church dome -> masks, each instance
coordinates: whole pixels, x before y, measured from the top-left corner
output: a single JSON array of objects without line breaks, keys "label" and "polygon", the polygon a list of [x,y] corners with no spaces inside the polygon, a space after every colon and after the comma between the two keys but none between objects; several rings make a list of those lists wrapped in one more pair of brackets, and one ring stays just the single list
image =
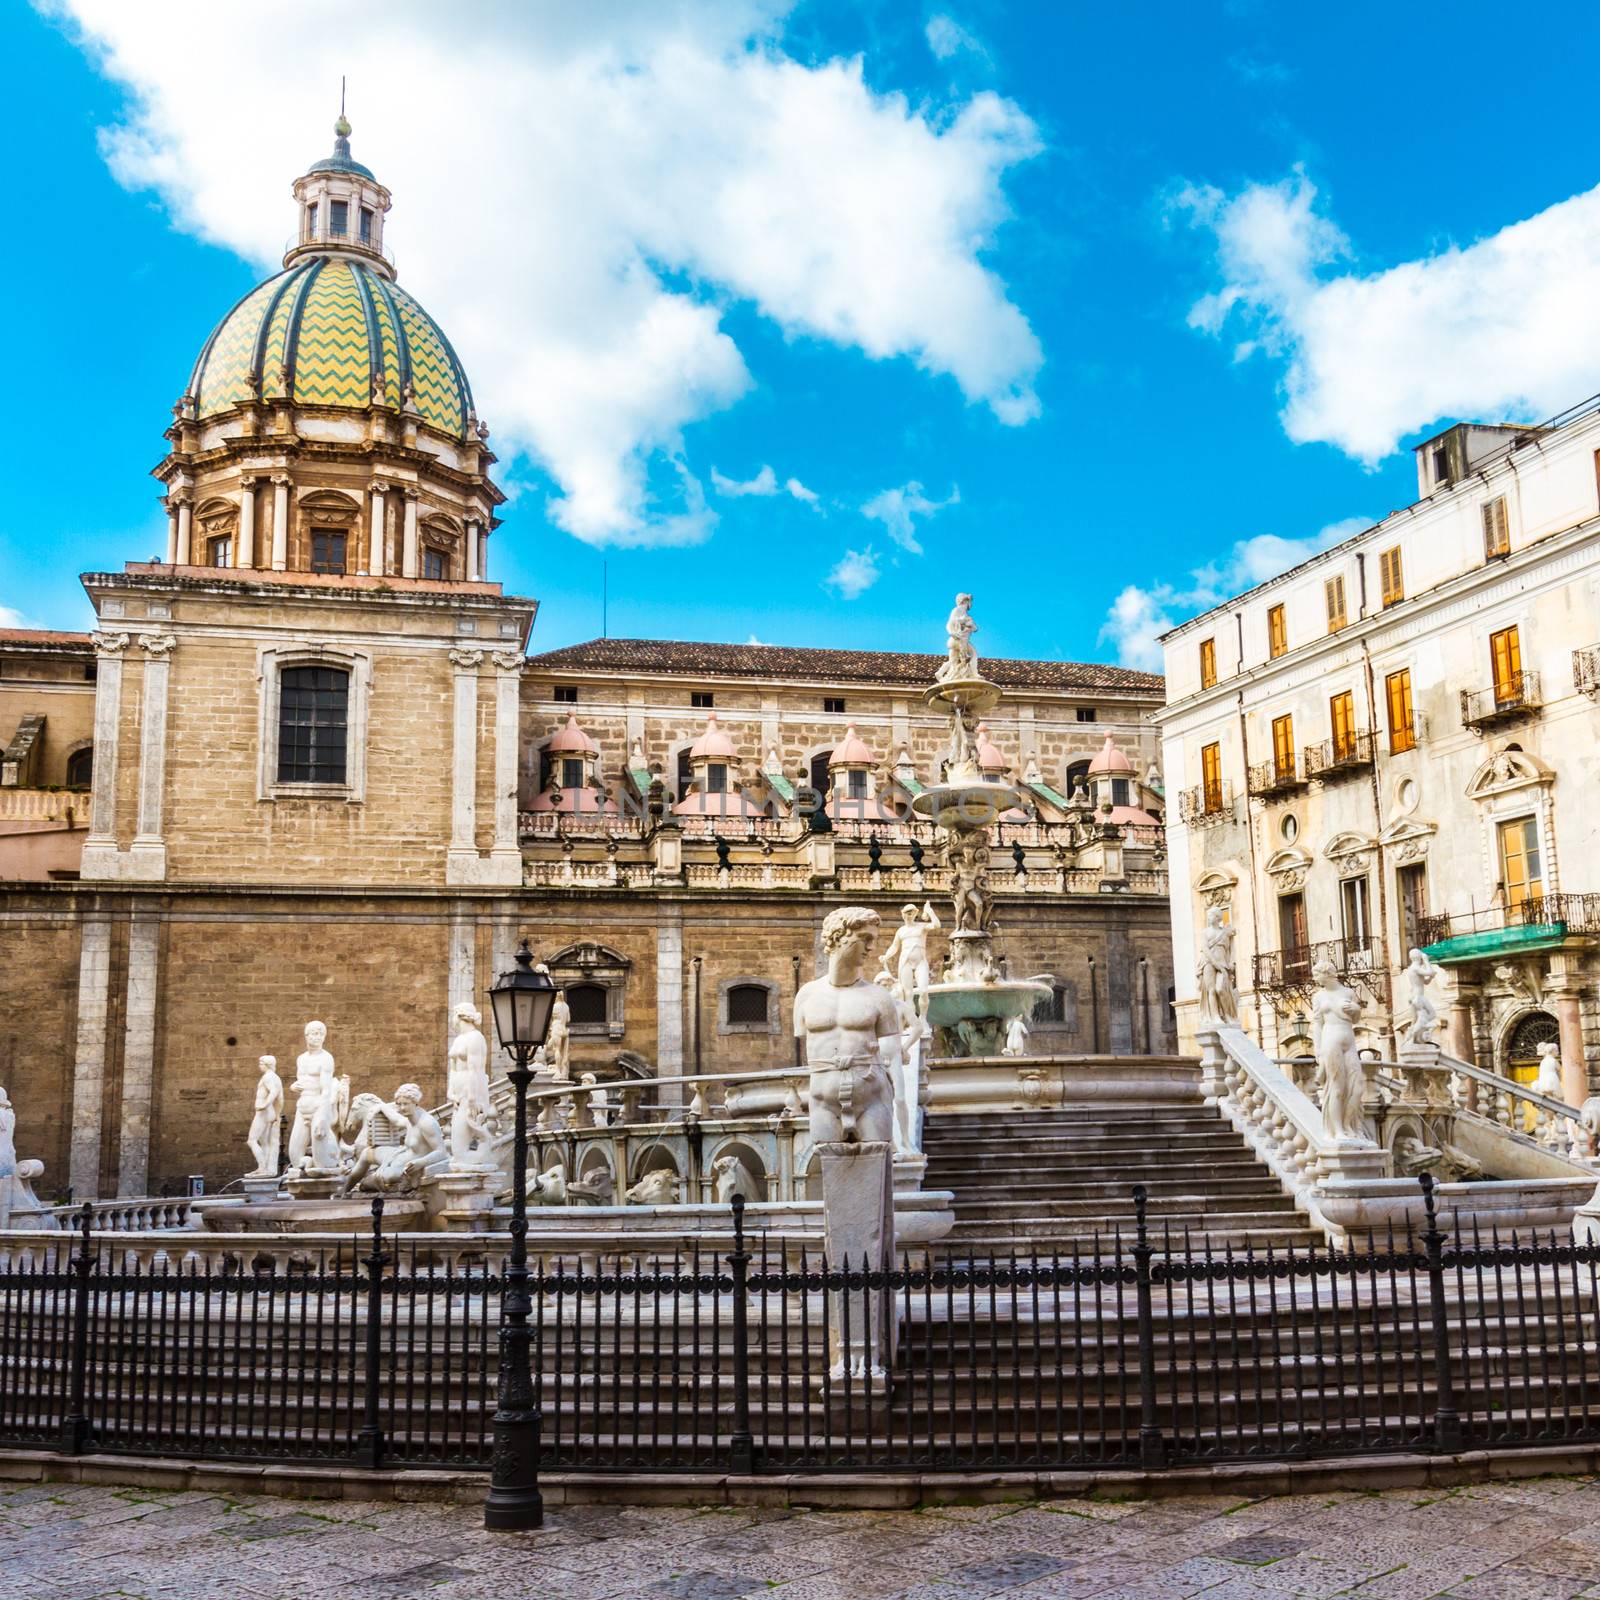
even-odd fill
[{"label": "church dome", "polygon": [[466,375],[445,334],[418,302],[378,267],[353,255],[309,253],[250,292],[228,312],[205,343],[191,375],[187,392],[199,420],[254,400],[366,410],[375,404],[414,410],[423,423],[459,439],[468,438],[474,407]]}]

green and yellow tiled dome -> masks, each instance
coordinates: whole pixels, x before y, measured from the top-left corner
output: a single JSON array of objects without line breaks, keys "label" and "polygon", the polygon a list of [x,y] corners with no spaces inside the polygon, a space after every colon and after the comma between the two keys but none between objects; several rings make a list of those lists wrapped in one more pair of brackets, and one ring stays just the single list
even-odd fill
[{"label": "green and yellow tiled dome", "polygon": [[385,402],[398,407],[409,383],[417,412],[431,426],[462,439],[468,434],[472,398],[466,376],[447,338],[424,309],[392,280],[358,260],[323,256],[301,260],[257,287],[236,304],[209,337],[197,361],[188,387],[200,419],[253,399],[290,399],[299,405],[367,408],[373,400],[375,373],[381,373]]}]

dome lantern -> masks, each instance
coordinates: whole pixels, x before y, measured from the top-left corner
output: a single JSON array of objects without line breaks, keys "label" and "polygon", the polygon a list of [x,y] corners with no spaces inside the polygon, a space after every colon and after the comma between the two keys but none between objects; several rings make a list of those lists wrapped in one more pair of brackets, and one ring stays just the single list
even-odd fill
[{"label": "dome lantern", "polygon": [[384,218],[391,205],[390,192],[376,180],[370,169],[353,159],[350,148],[351,125],[342,110],[334,126],[333,154],[315,163],[293,183],[293,192],[300,209],[297,233],[288,242],[284,257],[285,267],[306,255],[347,254],[368,262],[387,276],[393,278],[392,258],[383,245]]}]

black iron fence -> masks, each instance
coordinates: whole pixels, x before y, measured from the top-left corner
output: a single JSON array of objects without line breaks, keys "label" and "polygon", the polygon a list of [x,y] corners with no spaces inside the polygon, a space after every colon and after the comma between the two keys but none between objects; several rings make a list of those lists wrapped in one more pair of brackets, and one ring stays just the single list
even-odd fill
[{"label": "black iron fence", "polygon": [[[1335,1251],[1316,1243],[1212,1251],[1149,1223],[1141,1190],[1134,1233],[1046,1254],[905,1258],[893,1272],[826,1266],[806,1249],[747,1243],[737,1203],[733,1251],[617,1261],[548,1261],[534,1272],[533,1355],[545,1471],[784,1472],[1140,1466],[1600,1440],[1600,1249],[1553,1235],[1470,1238],[1440,1229],[1428,1187],[1426,1227]],[[119,1240],[84,1235],[57,1259],[45,1248],[0,1270],[0,1442],[70,1451],[488,1468],[502,1278],[490,1265],[444,1264],[416,1246],[395,1251],[376,1222],[371,1238],[265,1270],[126,1265]]]}]

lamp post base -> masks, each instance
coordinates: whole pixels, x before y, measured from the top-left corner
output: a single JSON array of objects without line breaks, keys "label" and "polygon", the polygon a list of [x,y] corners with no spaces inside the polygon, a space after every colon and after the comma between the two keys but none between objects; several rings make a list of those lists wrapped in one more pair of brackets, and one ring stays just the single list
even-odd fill
[{"label": "lamp post base", "polygon": [[537,1483],[538,1420],[536,1414],[501,1414],[497,1414],[493,1424],[494,1444],[491,1485],[484,1507],[484,1527],[491,1530],[508,1531],[537,1529],[543,1526],[543,1499]]}]

